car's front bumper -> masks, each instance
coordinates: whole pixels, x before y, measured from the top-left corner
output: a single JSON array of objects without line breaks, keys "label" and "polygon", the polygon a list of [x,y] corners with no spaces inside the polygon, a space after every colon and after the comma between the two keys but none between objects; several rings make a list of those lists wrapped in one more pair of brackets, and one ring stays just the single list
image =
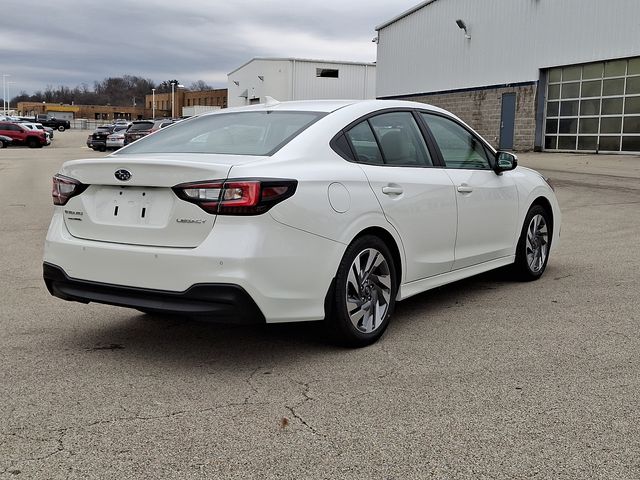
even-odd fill
[{"label": "car's front bumper", "polygon": [[43,277],[48,290],[54,296],[66,300],[84,303],[94,302],[133,308],[145,311],[178,314],[230,323],[248,324],[257,323],[264,323],[265,319],[260,310],[245,290],[236,285],[224,284],[196,284],[181,292],[122,286],[70,278],[62,268],[46,262],[43,265]]}]

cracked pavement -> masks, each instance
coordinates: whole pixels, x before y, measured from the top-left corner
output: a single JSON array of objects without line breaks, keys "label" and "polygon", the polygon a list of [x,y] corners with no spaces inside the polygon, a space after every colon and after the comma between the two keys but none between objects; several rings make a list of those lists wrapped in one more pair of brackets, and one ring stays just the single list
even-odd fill
[{"label": "cracked pavement", "polygon": [[239,327],[191,322],[102,305],[64,302],[48,295],[41,279],[42,246],[51,213],[50,178],[64,160],[103,155],[81,148],[88,132],[57,132],[52,146],[44,149],[11,148],[0,150],[0,428],[0,478],[57,479],[244,479],[573,478],[640,479],[640,343],[639,339],[640,299],[638,292],[640,264],[640,157],[522,154],[520,163],[538,168],[554,180],[563,211],[562,244],[552,257],[544,278],[532,284],[514,283],[497,271],[422,294],[399,304],[389,329],[378,344],[357,351],[326,345],[315,324]]}]

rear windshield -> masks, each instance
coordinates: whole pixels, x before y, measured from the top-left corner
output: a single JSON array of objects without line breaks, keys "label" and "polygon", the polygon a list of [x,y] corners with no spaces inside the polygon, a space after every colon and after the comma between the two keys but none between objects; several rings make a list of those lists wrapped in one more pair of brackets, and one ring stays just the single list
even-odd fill
[{"label": "rear windshield", "polygon": [[152,122],[142,122],[140,123],[134,123],[130,126],[129,131],[141,131],[148,130],[152,128],[153,124]]},{"label": "rear windshield", "polygon": [[270,155],[274,153],[310,125],[327,113],[320,112],[250,111],[208,115],[182,121],[142,139],[119,151],[118,154],[167,153],[201,153],[251,155]]}]

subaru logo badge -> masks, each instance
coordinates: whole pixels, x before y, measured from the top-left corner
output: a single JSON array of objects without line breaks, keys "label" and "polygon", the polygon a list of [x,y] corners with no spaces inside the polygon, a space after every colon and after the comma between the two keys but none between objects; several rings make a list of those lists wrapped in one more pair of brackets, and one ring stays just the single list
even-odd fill
[{"label": "subaru logo badge", "polygon": [[132,176],[131,172],[125,169],[119,169],[114,174],[116,178],[117,179],[121,181],[129,181]]}]

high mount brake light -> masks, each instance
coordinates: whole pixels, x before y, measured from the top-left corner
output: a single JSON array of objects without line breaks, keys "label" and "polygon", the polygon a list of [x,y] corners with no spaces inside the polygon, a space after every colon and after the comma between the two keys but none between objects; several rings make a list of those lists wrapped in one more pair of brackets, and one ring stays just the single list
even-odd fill
[{"label": "high mount brake light", "polygon": [[65,205],[69,199],[82,193],[88,186],[72,178],[57,174],[53,178],[52,192],[53,202],[56,205]]},{"label": "high mount brake light", "polygon": [[181,199],[197,205],[208,213],[223,215],[258,215],[265,212],[278,203],[292,196],[295,192],[297,185],[297,181],[288,179],[232,179],[224,181],[219,180],[185,183],[173,187],[174,192]]}]

